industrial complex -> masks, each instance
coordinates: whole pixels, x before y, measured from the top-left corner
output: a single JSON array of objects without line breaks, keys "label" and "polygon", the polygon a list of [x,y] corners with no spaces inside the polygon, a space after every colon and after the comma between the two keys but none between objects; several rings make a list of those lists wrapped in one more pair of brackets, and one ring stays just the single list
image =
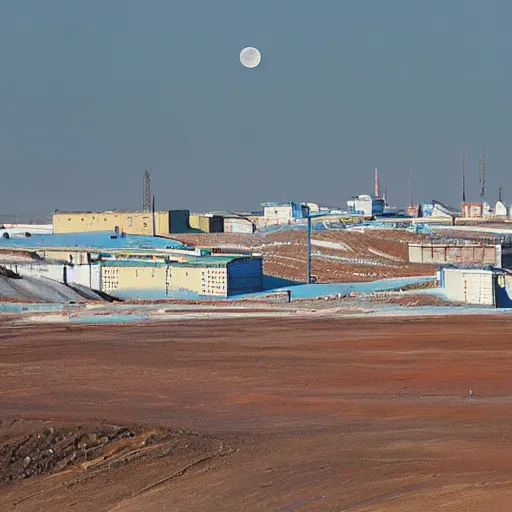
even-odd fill
[{"label": "industrial complex", "polygon": [[[151,191],[151,173],[144,172],[143,208],[138,211],[54,211],[46,224],[39,222],[3,222],[0,226],[0,265],[17,276],[49,279],[68,287],[81,287],[119,299],[177,299],[238,298],[277,291],[296,284],[335,283],[341,269],[359,265],[362,271],[345,272],[343,279],[357,281],[435,273],[439,268],[438,284],[448,298],[463,297],[463,302],[471,303],[473,294],[450,293],[456,268],[462,268],[467,282],[470,268],[497,275],[504,269],[512,268],[512,241],[507,227],[512,211],[500,198],[493,207],[484,201],[477,203],[462,202],[459,209],[434,201],[414,205],[412,199],[412,175],[409,206],[403,209],[391,207],[387,199],[387,189],[382,193],[376,168],[374,195],[362,194],[348,199],[345,207],[328,207],[312,202],[289,201],[261,203],[261,210],[256,212],[210,211],[197,213],[186,210],[157,210]],[[369,233],[377,231],[413,234],[411,239],[398,238],[405,252],[404,256],[390,256],[378,246],[383,241],[376,240],[374,246],[358,243],[358,256],[347,240],[348,233]],[[246,237],[244,243],[236,242],[236,237]],[[303,266],[298,275],[290,270]],[[507,303],[493,299],[492,305]],[[338,232],[342,238],[328,238]]]}]

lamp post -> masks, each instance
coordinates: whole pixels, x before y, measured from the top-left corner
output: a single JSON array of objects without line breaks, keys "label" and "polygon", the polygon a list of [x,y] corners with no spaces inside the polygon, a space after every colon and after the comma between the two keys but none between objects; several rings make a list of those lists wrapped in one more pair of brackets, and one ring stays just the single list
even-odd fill
[{"label": "lamp post", "polygon": [[312,224],[312,220],[311,216],[310,207],[306,206],[307,217],[308,227],[307,250],[307,270],[306,283],[311,285],[311,254]]},{"label": "lamp post", "polygon": [[320,212],[311,214],[309,206],[305,206],[307,213],[305,216],[308,222],[307,256],[307,269],[306,284],[313,284],[312,281],[311,269],[312,265],[312,218],[333,217],[341,218],[339,213]]}]

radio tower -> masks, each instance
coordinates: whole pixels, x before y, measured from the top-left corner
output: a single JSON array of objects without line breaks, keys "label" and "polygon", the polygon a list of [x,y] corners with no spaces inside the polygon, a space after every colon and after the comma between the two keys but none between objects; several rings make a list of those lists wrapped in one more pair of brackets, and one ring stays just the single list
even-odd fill
[{"label": "radio tower", "polygon": [[485,192],[486,172],[485,153],[483,149],[480,152],[480,182],[481,190],[480,195],[483,199]]},{"label": "radio tower", "polygon": [[466,151],[466,147],[463,148],[462,157],[462,202],[465,203],[466,201]]},{"label": "radio tower", "polygon": [[143,177],[143,212],[151,212],[151,170],[145,170]]}]

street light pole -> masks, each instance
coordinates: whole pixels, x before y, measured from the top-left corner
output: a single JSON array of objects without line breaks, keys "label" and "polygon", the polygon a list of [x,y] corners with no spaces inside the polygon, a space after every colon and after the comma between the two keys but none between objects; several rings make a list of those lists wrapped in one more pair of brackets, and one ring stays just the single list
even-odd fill
[{"label": "street light pole", "polygon": [[306,283],[311,285],[311,254],[312,224],[312,220],[309,207],[307,207],[308,232],[307,249],[307,278]]}]

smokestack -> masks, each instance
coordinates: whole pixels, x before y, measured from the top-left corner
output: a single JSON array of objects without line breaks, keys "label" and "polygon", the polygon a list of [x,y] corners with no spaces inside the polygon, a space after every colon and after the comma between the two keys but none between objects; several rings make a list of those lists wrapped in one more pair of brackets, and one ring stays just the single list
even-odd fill
[{"label": "smokestack", "polygon": [[410,170],[410,174],[409,178],[410,182],[409,185],[410,185],[410,189],[409,206],[412,207],[413,205],[413,179],[412,170]]},{"label": "smokestack", "polygon": [[375,179],[374,177],[375,183],[374,182],[375,187],[374,194],[376,198],[380,197],[379,183],[378,170],[379,169],[375,168]]},{"label": "smokestack", "polygon": [[462,202],[465,203],[466,201],[466,147],[463,148],[462,159]]}]

